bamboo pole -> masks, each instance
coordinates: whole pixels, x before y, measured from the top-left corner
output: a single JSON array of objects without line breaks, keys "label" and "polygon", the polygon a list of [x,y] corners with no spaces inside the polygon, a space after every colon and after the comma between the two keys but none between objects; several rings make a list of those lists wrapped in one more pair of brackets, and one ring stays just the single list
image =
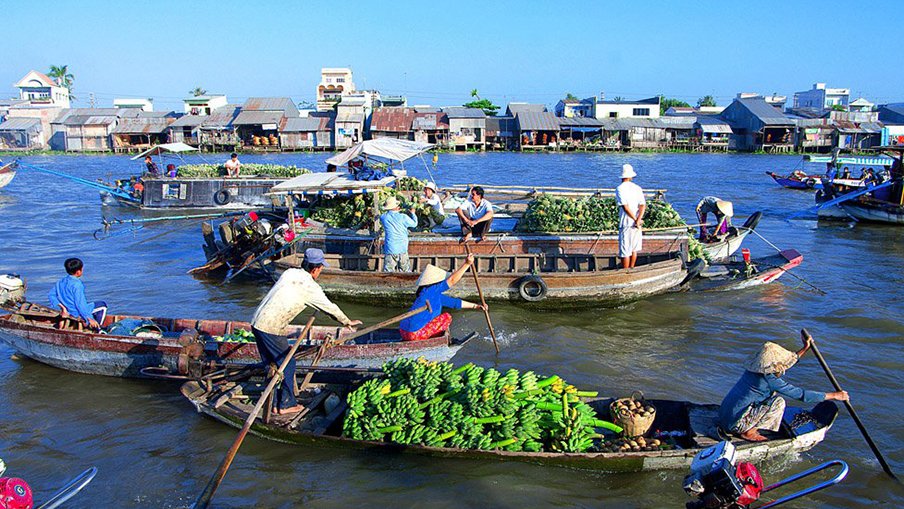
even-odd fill
[{"label": "bamboo pole", "polygon": [[[471,265],[470,270],[473,276],[475,285],[477,289],[480,300],[483,307],[483,311],[486,319],[497,356],[500,352],[496,335],[490,316],[489,311],[480,284],[475,265],[477,260],[475,258],[475,263]],[[467,243],[464,244],[467,253],[470,257],[471,251]]]}]

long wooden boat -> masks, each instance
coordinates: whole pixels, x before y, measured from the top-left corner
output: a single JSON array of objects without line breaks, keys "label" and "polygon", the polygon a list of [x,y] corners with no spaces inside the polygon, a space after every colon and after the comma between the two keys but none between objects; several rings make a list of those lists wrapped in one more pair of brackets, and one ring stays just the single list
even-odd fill
[{"label": "long wooden boat", "polygon": [[809,175],[800,171],[793,172],[787,176],[780,175],[767,170],[766,174],[770,176],[777,183],[783,187],[791,189],[803,190],[822,189],[821,175]]},{"label": "long wooden boat", "polygon": [[17,163],[15,161],[10,163],[0,166],[0,189],[6,186],[12,181],[16,174]]},{"label": "long wooden boat", "polygon": [[[216,342],[215,337],[230,334],[241,329],[251,331],[250,323],[240,321],[155,318],[121,315],[111,315],[106,318],[105,327],[124,319],[150,320],[165,332],[157,337],[138,337],[99,333],[62,324],[58,316],[45,308],[26,303],[8,314],[0,316],[0,340],[27,357],[58,368],[89,374],[123,377],[145,377],[144,369],[154,368],[156,373],[188,374],[214,369],[225,363],[232,365],[249,365],[259,363],[260,357],[255,343]],[[364,337],[330,348],[319,364],[326,367],[378,368],[387,360],[405,357],[444,361],[451,359],[472,336],[457,340],[449,334],[423,341],[402,342],[397,329],[381,329]],[[300,350],[312,352],[328,337],[336,341],[351,333],[339,326],[315,326],[304,340],[306,345]],[[300,334],[302,327],[290,327],[289,338]],[[310,355],[298,361],[300,366],[310,365]]]},{"label": "long wooden boat", "polygon": [[[414,453],[428,456],[532,463],[544,465],[613,472],[628,472],[687,468],[697,452],[717,442],[718,434],[715,427],[719,406],[668,400],[649,400],[658,410],[651,429],[669,433],[681,449],[616,453],[606,452],[579,453],[525,452],[461,449],[352,440],[341,436],[345,407],[344,400],[351,386],[330,385],[319,387],[320,391],[316,396],[311,393],[302,394],[301,401],[307,408],[307,413],[297,419],[286,417],[271,417],[266,424],[259,416],[249,432],[262,438],[278,442],[308,446],[342,447],[382,453]],[[806,413],[806,418],[794,418],[805,411],[797,407],[786,407],[784,419],[786,424],[780,432],[767,435],[768,441],[753,443],[735,439],[738,460],[757,462],[769,458],[786,456],[808,450],[822,441],[837,417],[838,407],[832,402],[822,402]],[[199,412],[231,426],[241,428],[253,407],[255,391],[259,397],[262,384],[244,383],[240,391],[229,392],[223,388],[208,389],[193,380],[184,384],[180,390]],[[596,399],[588,403],[601,415],[607,415],[610,399]],[[324,402],[331,391],[342,401],[328,411]]]},{"label": "long wooden boat", "polygon": [[763,285],[776,281],[784,274],[802,263],[803,257],[799,252],[793,249],[788,249],[770,256],[755,259],[750,262],[750,271],[744,260],[733,260],[728,263],[709,267],[701,272],[699,277],[691,282],[691,290],[696,291],[723,291],[743,289]]},{"label": "long wooden boat", "polygon": [[[887,154],[876,156],[808,156],[811,162],[826,163],[826,173],[821,179],[823,189],[817,193],[815,200],[818,219],[833,219],[866,221],[890,224],[904,224],[904,194],[902,158],[904,147],[879,147],[879,151]],[[861,176],[854,178],[851,174],[859,168]]]}]

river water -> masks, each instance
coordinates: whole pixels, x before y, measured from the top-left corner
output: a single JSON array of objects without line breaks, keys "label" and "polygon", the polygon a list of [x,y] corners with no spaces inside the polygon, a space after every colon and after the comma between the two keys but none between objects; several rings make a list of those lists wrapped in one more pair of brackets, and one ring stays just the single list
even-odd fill
[{"label": "river water", "polygon": [[[441,155],[435,177],[440,184],[469,183],[615,187],[622,162],[634,164],[641,187],[668,189],[667,197],[690,223],[696,201],[708,193],[733,201],[739,218],[760,209],[765,214],[758,231],[778,246],[798,248],[805,259],[793,273],[828,293],[822,296],[791,277],[758,289],[724,294],[668,294],[613,309],[531,313],[513,305],[495,305],[492,310],[503,353],[496,359],[480,313],[459,312],[452,327],[456,332],[479,330],[484,336],[465,347],[454,361],[558,374],[580,387],[620,396],[639,388],[649,397],[718,403],[740,374],[742,361],[768,339],[796,349],[800,327],[808,327],[893,468],[904,474],[902,382],[902,341],[904,228],[782,219],[812,203],[812,194],[778,188],[763,171],[791,169],[799,160],[791,156],[656,154],[617,155],[492,153]],[[11,349],[0,345],[0,453],[13,475],[24,477],[43,496],[88,466],[97,465],[99,473],[71,507],[177,508],[187,506],[203,488],[237,431],[198,415],[171,384],[78,375],[16,357]],[[682,471],[614,475],[510,463],[439,459],[288,446],[248,437],[216,496],[215,507],[546,507],[683,507]],[[155,223],[137,232],[100,241],[91,238],[103,214],[125,216],[123,210],[101,210],[97,192],[56,177],[24,170],[0,194],[0,273],[17,272],[28,278],[30,299],[43,303],[50,286],[63,274],[62,261],[71,255],[83,258],[89,298],[109,301],[113,311],[162,316],[248,319],[268,286],[247,281],[224,285],[192,279],[185,271],[204,262],[198,222]],[[904,493],[885,476],[844,409],[823,445],[792,460],[762,465],[767,483],[837,457],[850,463],[852,473],[841,485],[795,503],[792,507],[904,506]],[[26,157],[28,163],[90,179],[126,175],[142,168],[120,156]],[[833,390],[815,359],[808,355],[785,378],[798,385],[818,390]],[[326,154],[242,156],[244,162],[292,163],[320,171]],[[339,301],[349,316],[371,323],[404,311],[400,308],[368,307]],[[770,254],[771,248],[756,238],[747,243],[755,256]],[[411,175],[427,176],[421,163],[408,167]]]}]

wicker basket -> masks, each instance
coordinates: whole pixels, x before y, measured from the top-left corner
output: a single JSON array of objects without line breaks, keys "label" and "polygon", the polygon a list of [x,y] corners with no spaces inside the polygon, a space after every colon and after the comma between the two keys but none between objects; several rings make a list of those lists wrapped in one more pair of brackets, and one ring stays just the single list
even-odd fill
[{"label": "wicker basket", "polygon": [[[628,398],[623,398],[615,400],[610,405],[610,414],[613,422],[624,429],[623,434],[628,437],[642,436],[649,430],[655,418],[656,412],[655,408],[651,404],[647,403],[641,391],[636,391]],[[631,412],[618,412],[619,403],[624,403],[628,404],[639,403],[645,407],[650,406],[654,410],[647,415],[636,415]],[[639,393],[639,399],[636,397]]]}]

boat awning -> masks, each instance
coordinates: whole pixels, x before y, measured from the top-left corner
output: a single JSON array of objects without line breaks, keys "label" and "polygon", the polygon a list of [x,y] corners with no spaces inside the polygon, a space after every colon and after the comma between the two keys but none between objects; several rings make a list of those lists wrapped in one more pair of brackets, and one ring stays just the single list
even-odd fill
[{"label": "boat awning", "polygon": [[326,160],[327,165],[343,166],[355,158],[362,155],[394,161],[404,161],[423,153],[433,148],[433,144],[387,138],[379,138],[358,143],[341,153]]},{"label": "boat awning", "polygon": [[197,152],[199,149],[178,141],[177,143],[171,143],[156,145],[137,155],[131,158],[131,160],[136,160],[141,159],[148,155],[159,155],[163,153],[174,153]]},{"label": "boat awning", "polygon": [[[860,166],[891,166],[895,161],[892,157],[882,156],[871,157],[867,156],[860,157],[852,156],[844,156],[836,158],[835,163],[841,165],[846,164]],[[833,162],[833,156],[821,156],[807,155],[806,160],[813,163],[823,163],[827,164]]]},{"label": "boat awning", "polygon": [[732,134],[732,128],[727,124],[701,124],[700,127],[703,133],[722,134]]},{"label": "boat awning", "polygon": [[396,177],[392,176],[372,181],[359,181],[346,174],[332,173],[313,173],[298,176],[272,187],[268,195],[285,195],[289,194],[300,195],[348,195],[374,193],[396,182]]}]

